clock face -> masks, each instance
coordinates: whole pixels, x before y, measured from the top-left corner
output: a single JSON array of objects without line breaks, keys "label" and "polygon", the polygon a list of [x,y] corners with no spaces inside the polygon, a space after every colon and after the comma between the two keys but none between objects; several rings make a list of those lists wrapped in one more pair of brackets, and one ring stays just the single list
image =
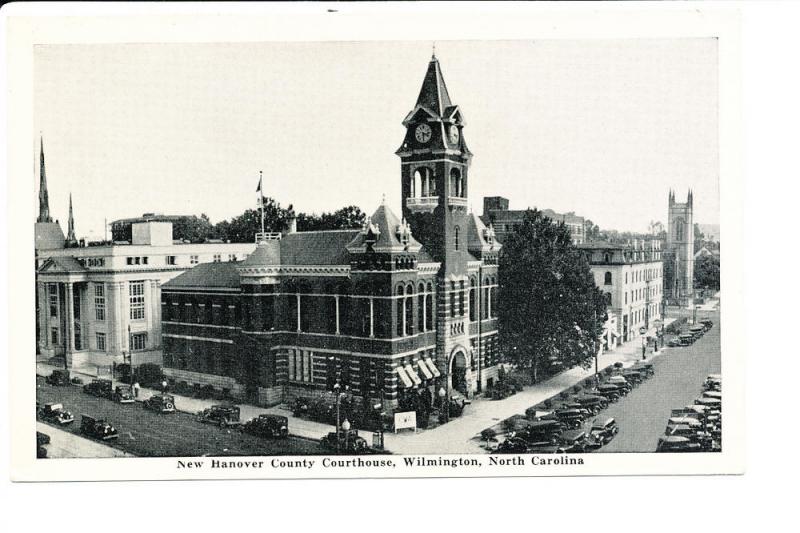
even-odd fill
[{"label": "clock face", "polygon": [[415,132],[415,136],[416,140],[422,143],[426,143],[430,140],[432,133],[431,127],[426,124],[421,124],[417,126]]},{"label": "clock face", "polygon": [[449,138],[451,143],[453,144],[457,144],[459,140],[459,131],[457,126],[453,125],[451,125],[449,131]]}]

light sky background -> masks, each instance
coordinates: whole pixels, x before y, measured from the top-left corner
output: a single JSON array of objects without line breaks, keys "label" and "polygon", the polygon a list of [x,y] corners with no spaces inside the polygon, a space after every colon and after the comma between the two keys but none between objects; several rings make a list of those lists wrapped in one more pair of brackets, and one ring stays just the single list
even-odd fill
[{"label": "light sky background", "polygon": [[[431,53],[431,42],[328,42],[314,43],[39,45],[34,50],[34,120],[44,137],[51,214],[66,228],[68,196],[72,191],[78,237],[102,238],[104,221],[151,213],[208,215],[214,223],[255,207],[258,170],[264,170],[264,194],[304,212],[330,211],[353,203],[371,214],[384,196],[392,209],[400,213],[400,164],[394,153],[405,135],[401,121],[414,106]],[[512,209],[535,207],[577,212],[606,229],[645,231],[650,220],[666,221],[669,188],[683,201],[690,186],[694,192],[695,222],[717,224],[719,216],[717,41],[712,38],[641,40],[453,41],[436,43],[436,50],[451,97],[466,117],[465,138],[474,155],[470,172],[470,203],[480,213],[483,195],[508,196]],[[38,137],[31,140],[31,160],[36,169],[34,189],[38,193]]]}]

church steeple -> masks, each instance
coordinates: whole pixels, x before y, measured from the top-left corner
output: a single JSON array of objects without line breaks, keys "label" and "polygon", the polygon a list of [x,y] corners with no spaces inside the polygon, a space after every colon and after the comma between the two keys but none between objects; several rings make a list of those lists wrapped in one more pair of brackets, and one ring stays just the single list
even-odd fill
[{"label": "church steeple", "polygon": [[72,197],[70,192],[69,199],[69,210],[68,227],[68,231],[66,239],[67,246],[77,246],[78,243],[75,235]]},{"label": "church steeple", "polygon": [[47,187],[45,165],[45,159],[43,147],[43,140],[40,136],[40,177],[39,206],[39,215],[36,222],[45,223],[53,222],[49,212],[49,201]]}]

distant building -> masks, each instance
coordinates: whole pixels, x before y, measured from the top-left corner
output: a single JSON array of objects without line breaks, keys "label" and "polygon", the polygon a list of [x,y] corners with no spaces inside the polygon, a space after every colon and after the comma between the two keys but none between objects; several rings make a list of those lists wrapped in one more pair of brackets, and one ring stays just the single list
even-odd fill
[{"label": "distant building", "polygon": [[132,239],[129,243],[83,247],[75,237],[75,225],[70,201],[69,236],[66,240],[59,226],[50,220],[43,148],[40,154],[40,210],[36,225],[36,256],[37,352],[43,356],[60,359],[59,364],[72,368],[109,367],[124,360],[123,355],[133,351],[133,365],[149,362],[161,363],[162,353],[161,328],[161,284],[200,263],[242,261],[255,249],[255,243],[173,244],[171,222],[143,221],[132,224]]},{"label": "distant building", "polygon": [[699,229],[704,236],[704,240],[710,242],[720,242],[720,224],[698,224]]},{"label": "distant building", "polygon": [[648,226],[648,234],[653,237],[657,237],[661,236],[661,234],[665,232],[665,229],[663,223],[658,221],[651,221]]},{"label": "distant building", "polygon": [[686,203],[676,203],[674,192],[670,191],[669,196],[668,227],[666,244],[664,252],[665,272],[665,280],[664,291],[668,300],[678,305],[691,307],[693,299],[694,249],[693,198],[693,192],[689,190]]},{"label": "distant building", "polygon": [[[517,225],[521,224],[526,210],[509,210],[509,200],[502,197],[484,197],[482,221],[487,225],[491,225],[495,232],[498,241],[503,242],[508,234],[514,231]],[[564,224],[570,232],[573,244],[583,244],[586,240],[585,218],[577,215],[573,212],[562,214],[549,209],[540,209],[541,213],[555,222]]]},{"label": "distant building", "polygon": [[662,315],[663,285],[663,269],[661,240],[635,240],[628,244],[614,244],[598,242],[588,243],[577,246],[585,252],[596,284],[606,296],[607,305],[616,320],[616,332],[610,331],[611,337],[618,336],[622,343],[639,336],[641,327],[648,331],[654,327],[654,320],[661,319]]}]

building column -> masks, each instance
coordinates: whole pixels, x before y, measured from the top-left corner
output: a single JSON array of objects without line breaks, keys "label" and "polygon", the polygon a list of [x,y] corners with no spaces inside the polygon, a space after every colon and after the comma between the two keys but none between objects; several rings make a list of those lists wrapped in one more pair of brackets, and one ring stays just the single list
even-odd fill
[{"label": "building column", "polygon": [[39,281],[37,284],[37,290],[39,305],[39,314],[37,317],[40,332],[39,343],[40,350],[46,349],[50,347],[49,316],[49,295],[46,289],[46,283]]},{"label": "building column", "polygon": [[336,323],[335,325],[336,329],[335,334],[338,335],[340,334],[340,296],[335,294],[335,319]]},{"label": "building column", "polygon": [[120,355],[125,351],[129,350],[129,339],[127,335],[127,326],[130,322],[127,300],[127,295],[125,289],[125,281],[115,283],[119,297],[117,303],[116,310],[116,321],[114,328],[117,333],[119,341]]},{"label": "building column", "polygon": [[369,297],[370,320],[370,336],[371,338],[375,336],[374,333],[374,308],[373,297]]},{"label": "building column", "polygon": [[301,298],[300,294],[296,294],[296,305],[297,309],[296,316],[296,323],[297,327],[296,328],[299,333],[301,330]]},{"label": "building column", "polygon": [[423,317],[423,332],[428,330],[427,319],[427,300],[429,296],[427,292],[426,292],[424,293],[423,294],[423,305],[421,310],[419,311],[422,313]]},{"label": "building column", "polygon": [[152,339],[149,344],[151,349],[161,349],[162,337],[161,332],[162,326],[161,315],[161,300],[160,281],[156,279],[149,282],[151,303],[151,316],[148,320],[148,328],[152,333]]},{"label": "building column", "polygon": [[71,369],[72,365],[72,354],[74,350],[74,313],[73,304],[73,282],[68,282],[63,285],[65,285],[65,332],[64,341],[66,366]]}]

